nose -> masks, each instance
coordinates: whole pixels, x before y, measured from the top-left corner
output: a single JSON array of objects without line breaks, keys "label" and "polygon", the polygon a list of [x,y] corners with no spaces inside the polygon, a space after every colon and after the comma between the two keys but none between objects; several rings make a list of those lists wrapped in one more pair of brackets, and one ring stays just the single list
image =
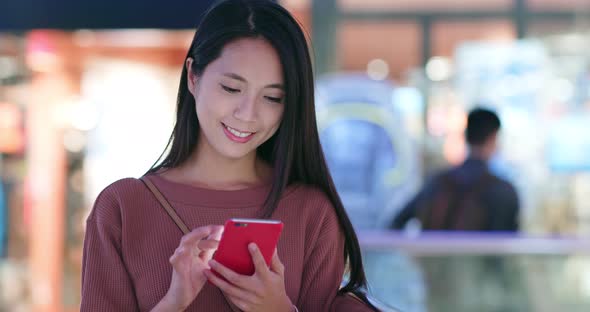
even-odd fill
[{"label": "nose", "polygon": [[253,96],[246,96],[241,100],[239,104],[234,111],[234,117],[239,120],[247,122],[252,122],[256,120],[257,116],[257,111],[256,98]]}]

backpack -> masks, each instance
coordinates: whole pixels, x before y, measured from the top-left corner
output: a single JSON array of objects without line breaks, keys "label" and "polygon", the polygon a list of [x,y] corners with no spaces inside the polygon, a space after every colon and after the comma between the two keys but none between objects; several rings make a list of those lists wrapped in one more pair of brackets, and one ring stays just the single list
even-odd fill
[{"label": "backpack", "polygon": [[438,179],[434,193],[429,199],[424,200],[418,204],[417,216],[421,223],[423,230],[446,231],[444,230],[467,231],[485,231],[490,229],[490,213],[489,209],[482,199],[482,194],[492,183],[496,178],[491,174],[486,172],[473,183],[466,185],[459,183],[452,175],[452,170],[441,175]]}]

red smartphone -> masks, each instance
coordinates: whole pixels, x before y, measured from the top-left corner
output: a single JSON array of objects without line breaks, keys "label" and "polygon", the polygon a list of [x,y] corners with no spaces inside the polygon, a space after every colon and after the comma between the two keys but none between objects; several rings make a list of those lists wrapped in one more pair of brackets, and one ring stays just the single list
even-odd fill
[{"label": "red smartphone", "polygon": [[263,256],[267,265],[270,266],[273,254],[278,242],[283,226],[283,222],[276,220],[254,219],[231,219],[226,221],[221,239],[218,248],[212,258],[237,273],[244,275],[253,275],[255,270],[251,255],[248,249],[248,245],[253,242],[257,245]]}]

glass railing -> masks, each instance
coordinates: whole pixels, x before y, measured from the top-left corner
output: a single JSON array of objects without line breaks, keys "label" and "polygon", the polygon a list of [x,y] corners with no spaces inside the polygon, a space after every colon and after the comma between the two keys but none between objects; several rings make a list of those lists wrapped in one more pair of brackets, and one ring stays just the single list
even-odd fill
[{"label": "glass railing", "polygon": [[502,234],[432,233],[411,237],[395,232],[360,232],[359,237],[364,255],[364,262],[371,296],[385,307],[393,307],[405,312],[475,312],[515,312],[538,311],[543,312],[566,311],[570,312],[590,311],[590,240],[579,238],[549,238],[518,236]]}]

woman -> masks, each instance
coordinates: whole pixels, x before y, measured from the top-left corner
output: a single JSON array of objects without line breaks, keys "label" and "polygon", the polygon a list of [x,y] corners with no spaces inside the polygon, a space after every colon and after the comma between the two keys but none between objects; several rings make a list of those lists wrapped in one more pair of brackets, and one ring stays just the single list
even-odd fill
[{"label": "woman", "polygon": [[[358,241],[330,177],[319,142],[314,107],[314,86],[311,62],[305,37],[299,25],[285,9],[270,1],[229,0],[221,2],[208,11],[198,28],[187,56],[179,87],[176,122],[164,159],[152,167],[144,177],[157,187],[192,231],[184,237],[142,182],[136,179],[123,179],[107,187],[99,196],[87,221],[82,278],[82,311],[212,311],[230,311],[236,307],[244,311],[331,311],[347,306],[348,311],[372,310],[343,294],[354,293],[366,300],[362,292],[366,285]],[[269,218],[281,220],[285,226],[270,267],[258,266],[254,276],[241,276],[210,259],[221,235],[223,221],[234,218]],[[262,257],[254,244],[250,254],[256,264]],[[339,290],[347,261],[349,269],[347,283]],[[211,268],[220,273],[226,280],[211,274]]]}]

